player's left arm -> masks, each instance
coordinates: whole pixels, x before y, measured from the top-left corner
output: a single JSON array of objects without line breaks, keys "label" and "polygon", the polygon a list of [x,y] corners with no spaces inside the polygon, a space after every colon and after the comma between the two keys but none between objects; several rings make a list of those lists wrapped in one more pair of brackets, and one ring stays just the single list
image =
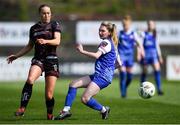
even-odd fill
[{"label": "player's left arm", "polygon": [[163,64],[163,60],[160,47],[159,43],[156,39],[156,46],[158,57],[159,63],[162,64]]},{"label": "player's left arm", "polygon": [[50,40],[42,39],[37,39],[37,42],[40,44],[46,44],[56,46],[60,45],[61,39],[61,33],[59,32],[54,32],[54,39]]}]

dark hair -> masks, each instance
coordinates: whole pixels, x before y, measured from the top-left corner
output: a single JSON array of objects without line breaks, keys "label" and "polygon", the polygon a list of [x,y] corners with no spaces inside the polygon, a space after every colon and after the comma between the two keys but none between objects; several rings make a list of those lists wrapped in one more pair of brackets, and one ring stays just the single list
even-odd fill
[{"label": "dark hair", "polygon": [[42,8],[45,7],[49,7],[50,9],[50,6],[46,4],[41,4],[43,5],[40,5],[38,9],[39,13],[40,13]]},{"label": "dark hair", "polygon": [[132,19],[131,15],[127,14],[123,17],[124,22],[125,21],[132,21]]},{"label": "dark hair", "polygon": [[156,40],[157,34],[156,29],[153,30],[153,35],[155,38]]},{"label": "dark hair", "polygon": [[[157,32],[155,27],[152,31],[154,37],[156,38],[157,36]],[[148,20],[147,23],[152,22],[150,21],[154,22],[154,20]]]}]

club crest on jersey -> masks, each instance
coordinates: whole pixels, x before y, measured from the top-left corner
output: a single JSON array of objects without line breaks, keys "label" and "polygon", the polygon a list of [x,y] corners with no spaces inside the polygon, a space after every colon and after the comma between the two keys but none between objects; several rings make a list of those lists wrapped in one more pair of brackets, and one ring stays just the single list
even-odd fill
[{"label": "club crest on jersey", "polygon": [[101,47],[105,47],[109,44],[108,43],[104,41],[100,44]]}]

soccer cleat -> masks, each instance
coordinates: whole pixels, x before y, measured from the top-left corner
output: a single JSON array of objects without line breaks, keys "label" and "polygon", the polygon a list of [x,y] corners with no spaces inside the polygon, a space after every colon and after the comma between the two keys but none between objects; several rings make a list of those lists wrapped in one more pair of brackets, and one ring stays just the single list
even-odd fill
[{"label": "soccer cleat", "polygon": [[24,115],[25,109],[26,108],[22,107],[20,108],[15,112],[15,116],[23,117]]},{"label": "soccer cleat", "polygon": [[102,117],[102,119],[107,119],[109,115],[110,111],[110,107],[106,106],[105,109],[107,110],[103,113],[101,113]]},{"label": "soccer cleat", "polygon": [[165,94],[161,91],[158,91],[158,95],[161,96]]},{"label": "soccer cleat", "polygon": [[47,120],[54,120],[54,118],[53,114],[47,114]]},{"label": "soccer cleat", "polygon": [[55,120],[62,120],[71,116],[72,114],[71,115],[70,111],[61,111],[59,115],[56,117],[55,116]]}]

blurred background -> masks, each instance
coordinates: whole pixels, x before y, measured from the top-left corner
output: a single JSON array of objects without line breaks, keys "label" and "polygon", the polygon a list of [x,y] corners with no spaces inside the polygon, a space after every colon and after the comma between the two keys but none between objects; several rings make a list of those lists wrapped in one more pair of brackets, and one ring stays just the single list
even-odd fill
[{"label": "blurred background", "polygon": [[[96,51],[97,49],[97,44],[98,30],[100,22],[107,20],[115,22],[120,30],[121,28],[121,19],[126,14],[130,14],[133,19],[133,27],[136,29],[145,29],[147,20],[151,19],[156,21],[159,41],[164,60],[164,64],[162,66],[162,76],[170,80],[180,80],[180,21],[180,0],[162,0],[164,1],[156,0],[0,0],[0,81],[19,80],[26,79],[28,70],[30,65],[30,61],[33,55],[33,51],[32,51],[22,58],[19,59],[12,64],[8,66],[5,60],[8,55],[18,52],[21,49],[27,44],[28,38],[29,27],[39,20],[38,9],[39,5],[44,4],[49,4],[52,10],[54,19],[60,22],[62,29],[62,39],[61,44],[58,48],[57,52],[60,60],[60,68],[61,76],[74,76],[88,74],[92,73],[95,60],[81,55],[75,50],[75,42],[87,42],[85,49]],[[137,62],[134,68],[134,73],[138,76],[141,70]],[[148,72],[152,72],[151,67]]]}]

